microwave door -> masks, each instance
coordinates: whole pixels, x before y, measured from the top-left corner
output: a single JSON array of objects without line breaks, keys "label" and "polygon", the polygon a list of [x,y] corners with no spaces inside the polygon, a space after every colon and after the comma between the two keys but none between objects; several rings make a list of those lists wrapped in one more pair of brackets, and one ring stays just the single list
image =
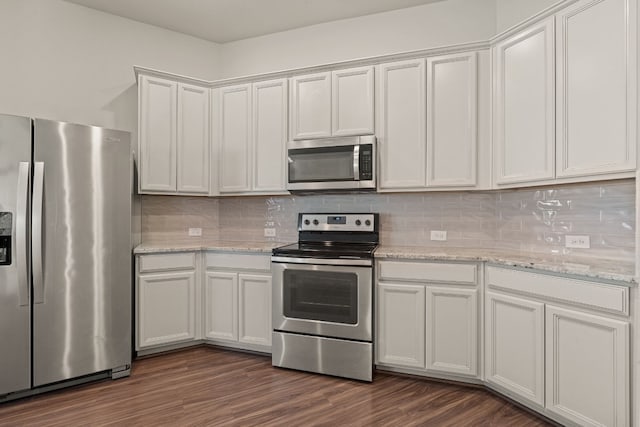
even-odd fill
[{"label": "microwave door", "polygon": [[312,148],[292,149],[288,151],[289,179],[289,184],[308,183],[352,182],[359,180],[359,162],[358,158],[359,146],[335,146],[320,148]]}]

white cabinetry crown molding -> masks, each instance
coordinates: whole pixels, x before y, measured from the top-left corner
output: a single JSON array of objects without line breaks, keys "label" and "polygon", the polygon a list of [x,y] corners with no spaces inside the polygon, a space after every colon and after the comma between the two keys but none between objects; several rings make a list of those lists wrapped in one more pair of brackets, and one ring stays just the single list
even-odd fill
[{"label": "white cabinetry crown molding", "polygon": [[252,75],[242,76],[225,79],[208,81],[136,65],[133,67],[137,82],[141,74],[157,77],[173,79],[180,82],[208,86],[214,88],[224,86],[256,82],[279,78],[288,78],[298,75],[338,70],[347,68],[371,65],[432,56],[468,52],[473,51],[486,50],[490,48],[490,42],[487,40],[446,46],[402,52],[384,55],[360,58],[325,64],[321,64],[305,67]]}]

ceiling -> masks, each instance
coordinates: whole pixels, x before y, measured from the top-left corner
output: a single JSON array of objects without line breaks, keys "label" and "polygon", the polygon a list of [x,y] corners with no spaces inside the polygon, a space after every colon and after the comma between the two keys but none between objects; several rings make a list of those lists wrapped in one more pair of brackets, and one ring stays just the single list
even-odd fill
[{"label": "ceiling", "polygon": [[327,22],[437,2],[443,0],[67,0],[67,1],[123,17],[219,43],[223,43],[302,27]]}]

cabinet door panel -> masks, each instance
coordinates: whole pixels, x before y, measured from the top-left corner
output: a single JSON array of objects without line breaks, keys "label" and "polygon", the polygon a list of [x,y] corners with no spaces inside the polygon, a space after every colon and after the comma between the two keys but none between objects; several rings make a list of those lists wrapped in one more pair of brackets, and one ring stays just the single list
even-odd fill
[{"label": "cabinet door panel", "polygon": [[428,186],[472,186],[476,184],[477,148],[477,53],[469,53],[427,58],[427,134]]},{"label": "cabinet door panel", "polygon": [[332,72],[332,132],[333,136],[361,135],[374,133],[374,68],[370,66],[336,71]]},{"label": "cabinet door panel", "polygon": [[238,293],[238,277],[236,273],[216,272],[209,271],[206,273],[205,290],[205,338],[233,341],[238,341],[238,323],[237,319]]},{"label": "cabinet door panel", "polygon": [[378,286],[378,334],[377,357],[379,363],[421,368],[425,368],[425,288],[421,285],[409,285],[389,284],[385,283]]},{"label": "cabinet door panel", "polygon": [[159,273],[139,276],[138,291],[138,334],[138,347],[141,348],[195,339],[195,313],[195,272],[182,272],[180,273]]},{"label": "cabinet door panel", "polygon": [[504,295],[491,292],[486,292],[486,330],[485,339],[486,363],[485,372],[487,381],[498,385],[541,406],[544,405],[544,304],[519,298]]},{"label": "cabinet door panel", "polygon": [[553,18],[550,18],[516,35],[498,43],[493,50],[496,76],[494,129],[495,180],[497,184],[503,184],[550,179],[554,177],[554,49]]},{"label": "cabinet door panel", "polygon": [[546,312],[546,409],[581,425],[590,426],[629,426],[629,327],[628,323],[547,305]]},{"label": "cabinet door panel", "polygon": [[139,155],[140,185],[140,191],[161,192],[176,192],[176,154],[177,84],[171,81],[152,77],[140,76],[140,109],[139,113],[140,121],[140,151]]},{"label": "cabinet door panel", "polygon": [[177,188],[178,192],[197,193],[209,193],[209,147],[210,143],[209,130],[209,89],[180,83],[178,87],[178,113],[177,162]]},{"label": "cabinet door panel", "polygon": [[288,87],[286,79],[272,80],[253,84],[253,148],[254,152],[253,161],[253,188],[257,191],[285,191],[285,167],[287,132],[287,105]]},{"label": "cabinet door panel", "polygon": [[331,136],[331,72],[294,77],[291,80],[292,87],[291,118],[291,136],[294,140],[319,138]]},{"label": "cabinet door panel", "polygon": [[477,356],[478,352],[477,339],[478,334],[477,317],[477,290],[452,289],[447,287],[433,287],[429,286],[426,290],[426,369],[449,373],[475,376],[477,372]]},{"label": "cabinet door panel", "polygon": [[271,302],[272,296],[271,275],[245,274],[239,274],[239,341],[246,343],[270,346],[271,342],[272,329],[271,324]]},{"label": "cabinet door panel", "polygon": [[221,88],[219,94],[221,106],[220,110],[219,133],[219,169],[220,173],[219,182],[220,192],[237,192],[250,190],[250,173],[249,166],[251,162],[250,155],[251,137],[250,133],[251,129],[251,84],[244,84],[231,87]]},{"label": "cabinet door panel", "polygon": [[379,135],[378,142],[380,151],[380,189],[407,188],[423,188],[426,184],[426,87],[425,60],[412,60],[380,65],[380,76],[378,93]]},{"label": "cabinet door panel", "polygon": [[576,176],[634,170],[636,165],[636,125],[637,121],[636,68],[637,45],[635,36],[636,2],[625,0],[583,1],[561,11],[556,17],[558,30],[557,45],[558,62],[557,71],[557,129],[558,151],[558,176]]}]

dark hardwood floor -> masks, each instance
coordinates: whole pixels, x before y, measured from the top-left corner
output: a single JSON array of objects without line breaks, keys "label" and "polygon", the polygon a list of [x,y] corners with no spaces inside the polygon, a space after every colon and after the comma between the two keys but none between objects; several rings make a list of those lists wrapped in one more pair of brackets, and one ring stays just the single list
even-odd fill
[{"label": "dark hardwood floor", "polygon": [[45,394],[0,405],[0,426],[97,426],[107,425],[130,426],[202,426],[217,425],[240,426],[476,426],[548,426],[545,421],[482,389],[394,375],[378,372],[372,384],[282,369],[272,368],[270,358],[206,347],[200,347],[135,361],[131,377],[114,381],[109,380]]}]

